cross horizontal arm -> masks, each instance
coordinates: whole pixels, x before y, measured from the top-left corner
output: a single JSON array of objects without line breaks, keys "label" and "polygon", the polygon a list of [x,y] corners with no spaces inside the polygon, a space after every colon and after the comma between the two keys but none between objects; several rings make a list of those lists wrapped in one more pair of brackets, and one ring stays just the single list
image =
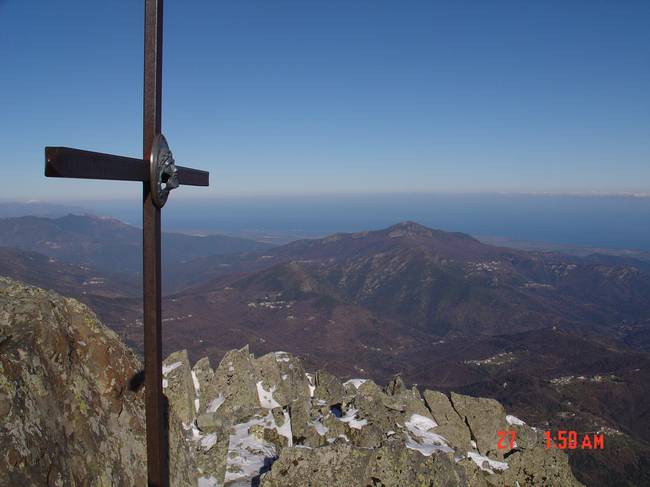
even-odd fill
[{"label": "cross horizontal arm", "polygon": [[[141,159],[63,147],[45,147],[45,176],[52,177],[133,181],[149,181],[149,163]],[[177,166],[178,174],[178,180],[181,185],[204,186],[209,186],[209,172],[185,167]]]}]

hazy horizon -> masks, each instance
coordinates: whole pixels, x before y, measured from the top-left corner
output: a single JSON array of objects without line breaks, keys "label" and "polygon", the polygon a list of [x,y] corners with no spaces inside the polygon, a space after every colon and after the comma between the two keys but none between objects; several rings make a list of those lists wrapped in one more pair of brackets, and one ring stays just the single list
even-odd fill
[{"label": "hazy horizon", "polygon": [[[371,195],[366,194],[346,195],[230,197],[193,199],[172,197],[163,212],[163,228],[167,231],[178,231],[197,234],[218,233],[255,237],[267,234],[285,239],[317,237],[339,232],[351,232],[384,228],[401,221],[411,220],[430,227],[476,235],[518,240],[582,246],[650,250],[650,229],[647,223],[650,212],[650,198],[625,195],[614,196],[529,194],[449,194],[431,193],[405,194]],[[19,204],[13,215],[36,213],[33,209],[41,206],[41,214],[47,214],[48,209],[58,216],[70,211],[78,213],[88,212],[115,217],[139,227],[141,220],[141,198],[132,197],[101,201],[73,200],[71,206],[46,203]],[[6,208],[11,204],[6,201],[1,204]]]}]

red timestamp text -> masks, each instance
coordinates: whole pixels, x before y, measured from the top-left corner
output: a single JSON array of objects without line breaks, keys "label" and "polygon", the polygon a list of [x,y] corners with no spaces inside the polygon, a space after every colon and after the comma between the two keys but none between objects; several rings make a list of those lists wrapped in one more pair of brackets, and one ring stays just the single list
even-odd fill
[{"label": "red timestamp text", "polygon": [[516,433],[513,429],[509,431],[498,431],[498,436],[497,449],[513,449],[516,445]]},{"label": "red timestamp text", "polygon": [[555,434],[550,431],[545,431],[544,433],[546,441],[546,448],[551,449],[555,448],[560,449],[604,449],[604,434],[591,433],[580,435],[577,431],[571,430],[559,430]]}]

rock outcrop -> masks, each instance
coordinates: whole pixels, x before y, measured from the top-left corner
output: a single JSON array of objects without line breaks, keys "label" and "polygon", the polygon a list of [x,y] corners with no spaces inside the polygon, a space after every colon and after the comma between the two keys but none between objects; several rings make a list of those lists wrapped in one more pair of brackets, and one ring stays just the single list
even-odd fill
[{"label": "rock outcrop", "polygon": [[[145,446],[144,391],[137,384],[142,365],[138,357],[120,341],[118,336],[100,323],[89,309],[75,300],[0,277],[0,486],[85,486],[146,485],[146,451]],[[184,486],[196,485],[194,460],[185,444],[180,423],[172,411],[170,436],[171,476],[173,485]]]},{"label": "rock outcrop", "polygon": [[[543,433],[508,414],[496,400],[424,390],[422,395],[417,388],[408,388],[398,376],[383,388],[369,380],[355,379],[344,382],[324,371],[307,373],[298,359],[285,352],[275,352],[256,358],[245,347],[226,354],[216,369],[212,370],[207,359],[201,359],[192,370],[183,353],[170,356],[165,362],[165,383],[168,390],[195,391],[191,398],[179,397],[181,409],[194,401],[195,419],[185,427],[200,469],[200,485],[211,486],[259,485],[263,487],[332,487],[465,485],[469,486],[528,485],[578,486],[563,452],[545,449]],[[516,443],[510,447],[508,436],[502,448],[498,447],[499,431],[515,431]],[[188,385],[194,372],[194,388]]]},{"label": "rock outcrop", "polygon": [[[214,370],[206,358],[192,365],[185,351],[176,352],[163,361],[163,386],[170,405],[170,433],[171,479],[174,486],[191,486],[333,487],[465,485],[472,486],[581,485],[574,479],[564,453],[545,449],[543,433],[508,415],[500,404],[493,400],[408,388],[398,376],[384,388],[370,380],[354,379],[345,382],[325,371],[306,372],[298,358],[281,351],[255,358],[246,347],[228,352]],[[0,485],[97,486],[146,484],[143,391],[137,384],[142,365],[140,359],[79,302],[0,277]],[[516,431],[516,444],[498,449],[498,431]]]}]

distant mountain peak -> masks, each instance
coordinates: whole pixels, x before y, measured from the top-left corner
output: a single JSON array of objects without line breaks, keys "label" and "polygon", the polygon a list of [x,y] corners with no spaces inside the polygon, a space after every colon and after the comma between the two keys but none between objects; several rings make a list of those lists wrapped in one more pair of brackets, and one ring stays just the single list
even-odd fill
[{"label": "distant mountain peak", "polygon": [[423,237],[435,239],[437,241],[466,243],[470,242],[477,245],[480,242],[467,234],[459,232],[450,232],[437,229],[433,229],[412,221],[403,221],[387,228],[379,232],[386,234],[389,238],[412,237]]},{"label": "distant mountain peak", "polygon": [[391,226],[386,229],[390,236],[432,236],[435,231],[432,229],[418,223],[411,221],[403,221]]}]

